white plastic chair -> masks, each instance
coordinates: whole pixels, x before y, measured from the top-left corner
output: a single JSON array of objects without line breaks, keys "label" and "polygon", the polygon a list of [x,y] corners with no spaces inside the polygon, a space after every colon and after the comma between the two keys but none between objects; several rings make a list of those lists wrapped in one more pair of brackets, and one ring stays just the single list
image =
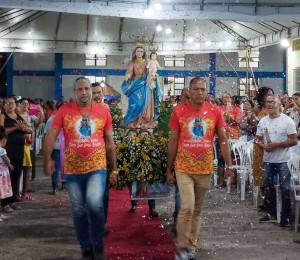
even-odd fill
[{"label": "white plastic chair", "polygon": [[291,174],[291,178],[292,188],[294,192],[295,206],[295,232],[297,232],[299,223],[300,203],[300,156],[295,156],[288,160],[287,164]]},{"label": "white plastic chair", "polygon": [[213,168],[214,172],[213,177],[213,182],[214,186],[217,186],[218,182],[217,184],[218,176],[218,158],[215,144],[213,145],[214,153]]},{"label": "white plastic chair", "polygon": [[282,199],[280,187],[279,176],[277,176],[277,180],[275,181],[277,181],[276,185],[273,186],[275,186],[276,194],[276,205],[277,223],[280,223],[281,213],[282,203]]},{"label": "white plastic chair", "polygon": [[253,143],[254,142],[251,141],[247,142],[247,150],[248,166],[248,170],[249,176],[248,174],[249,180],[249,182],[251,186],[253,195],[253,201],[254,209],[257,209],[258,207],[258,200],[259,188],[258,186],[254,186],[253,168]]},{"label": "white plastic chair", "polygon": [[251,167],[249,162],[247,149],[251,149],[251,145],[248,145],[248,143],[244,141],[240,141],[233,143],[231,149],[234,155],[235,163],[237,164],[233,165],[233,169],[236,169],[237,173],[237,190],[238,194],[240,191],[241,195],[241,201],[245,200],[245,193],[246,183],[247,177]]}]

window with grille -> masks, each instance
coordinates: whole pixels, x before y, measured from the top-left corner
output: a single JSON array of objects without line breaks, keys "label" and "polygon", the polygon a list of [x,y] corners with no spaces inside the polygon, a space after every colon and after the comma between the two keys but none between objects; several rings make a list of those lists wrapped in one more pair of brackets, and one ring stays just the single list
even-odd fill
[{"label": "window with grille", "polygon": [[165,56],[164,59],[164,66],[167,67],[185,67],[185,57],[183,56],[176,56],[172,55],[174,56]]},{"label": "window with grille", "polygon": [[294,86],[295,84],[295,89],[298,93],[300,90],[300,67],[298,67],[294,69],[294,77],[295,83]]},{"label": "window with grille", "polygon": [[91,83],[99,82],[103,82],[106,83],[106,76],[100,76],[102,77],[96,76],[87,76],[85,77],[89,79]]},{"label": "window with grille", "polygon": [[169,96],[171,95],[174,96],[180,95],[182,90],[185,86],[185,78],[183,77],[166,77],[164,81],[165,85],[165,87],[164,89],[166,90],[164,94],[164,95]]},{"label": "window with grille", "polygon": [[238,81],[239,86],[238,91],[238,95],[241,96],[250,96],[252,97],[256,95],[256,92],[258,88],[258,79],[250,78],[239,78]]},{"label": "window with grille", "polygon": [[95,54],[86,54],[85,59],[85,65],[88,66],[95,66],[102,67],[106,66],[107,61],[107,57],[106,56],[102,56]]},{"label": "window with grille", "polygon": [[242,68],[258,68],[259,66],[259,51],[257,50],[248,50],[244,51],[240,51],[238,52],[239,56],[238,61],[239,59],[239,67]]}]

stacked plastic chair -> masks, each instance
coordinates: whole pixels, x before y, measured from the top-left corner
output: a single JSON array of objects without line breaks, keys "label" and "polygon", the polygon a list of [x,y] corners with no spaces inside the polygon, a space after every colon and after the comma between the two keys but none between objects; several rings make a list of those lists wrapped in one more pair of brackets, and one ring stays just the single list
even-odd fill
[{"label": "stacked plastic chair", "polygon": [[213,177],[213,185],[216,186],[217,186],[218,182],[217,184],[218,176],[218,158],[215,143],[213,147],[214,149],[214,155],[213,168],[214,172]]},{"label": "stacked plastic chair", "polygon": [[[235,164],[233,166],[234,169],[236,169],[237,175],[237,192],[241,194],[241,201],[245,200],[245,194],[247,177],[249,177],[249,173],[251,173],[252,168],[252,164],[251,166],[250,163],[248,156],[248,153],[251,152],[251,147],[254,145],[244,140],[240,140],[240,141],[233,143],[231,147],[231,151],[233,152]],[[250,149],[250,151],[247,150]]]},{"label": "stacked plastic chair", "polygon": [[295,208],[295,232],[297,232],[299,223],[300,203],[300,156],[293,156],[292,158],[288,160],[287,164],[291,174],[291,178],[292,188],[294,192]]}]

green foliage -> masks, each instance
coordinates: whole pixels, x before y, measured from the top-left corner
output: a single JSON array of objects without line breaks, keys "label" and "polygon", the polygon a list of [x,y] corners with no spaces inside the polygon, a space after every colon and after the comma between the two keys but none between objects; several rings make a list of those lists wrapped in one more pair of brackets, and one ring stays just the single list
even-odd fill
[{"label": "green foliage", "polygon": [[118,104],[110,104],[109,107],[110,105],[110,110],[112,117],[112,122],[114,129],[118,128],[120,126],[123,119],[123,115],[122,111],[119,107]]},{"label": "green foliage", "polygon": [[168,126],[169,122],[169,120],[171,116],[173,109],[173,107],[167,107],[165,101],[163,104],[162,102],[160,114],[158,118],[157,132],[162,135],[166,137],[169,135],[169,131],[170,131]]},{"label": "green foliage", "polygon": [[118,167],[119,171],[119,184],[121,187],[128,186],[134,181],[138,181],[152,183],[161,183],[165,182],[165,178],[167,163],[167,145],[168,139],[164,137],[153,135],[154,136],[143,137],[139,137],[131,138],[118,136],[115,140],[116,144],[117,158]]}]

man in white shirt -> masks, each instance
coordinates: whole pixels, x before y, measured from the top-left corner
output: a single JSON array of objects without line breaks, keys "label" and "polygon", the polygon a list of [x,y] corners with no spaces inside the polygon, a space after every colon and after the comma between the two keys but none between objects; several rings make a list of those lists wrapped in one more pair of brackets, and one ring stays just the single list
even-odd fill
[{"label": "man in white shirt", "polygon": [[266,198],[269,205],[267,209],[267,213],[264,217],[260,219],[260,222],[276,222],[276,193],[275,186],[277,183],[277,177],[278,175],[282,199],[282,207],[280,225],[282,227],[289,225],[289,219],[291,208],[291,200],[290,196],[291,188],[290,184],[291,176],[286,162],[291,158],[291,154],[290,147],[297,145],[296,128],[292,119],[286,115],[280,112],[281,105],[281,101],[276,95],[272,94],[267,97],[266,102],[266,107],[268,110],[269,114],[261,119],[257,127],[256,138],[260,147],[264,148],[264,153],[263,157],[265,176]]}]

